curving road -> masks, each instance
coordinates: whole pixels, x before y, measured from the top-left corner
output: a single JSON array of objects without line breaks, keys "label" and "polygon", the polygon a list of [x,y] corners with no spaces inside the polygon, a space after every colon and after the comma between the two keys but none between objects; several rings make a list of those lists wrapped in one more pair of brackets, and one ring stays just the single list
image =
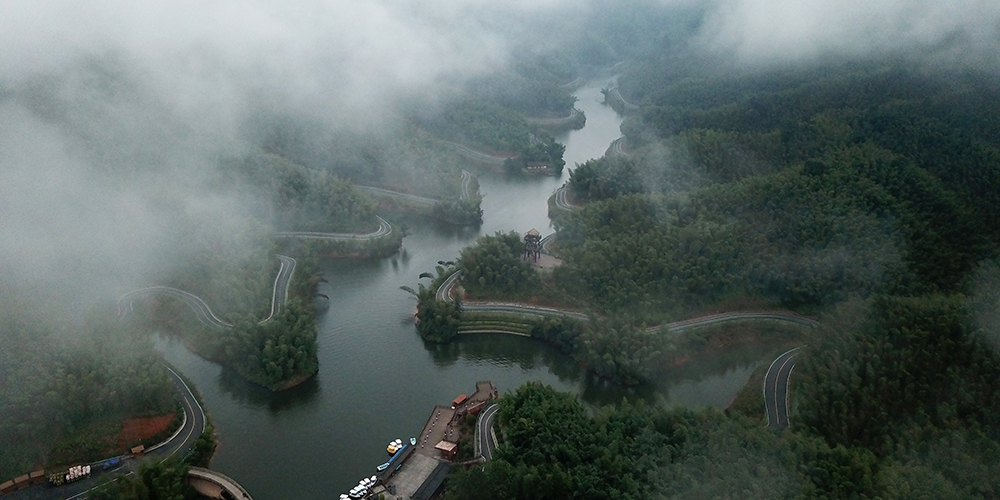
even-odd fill
[{"label": "curving road", "polygon": [[[117,306],[117,314],[120,319],[127,317],[133,310],[133,299],[145,295],[162,294],[178,298],[190,307],[195,313],[201,323],[217,328],[231,328],[233,325],[217,317],[203,299],[189,292],[166,286],[151,286],[128,292],[120,297]],[[271,307],[269,315],[259,322],[263,323],[269,321],[280,312],[287,300],[289,283],[296,266],[295,259],[282,255],[277,255],[280,264],[278,272],[273,285]]]},{"label": "curving road", "polygon": [[819,323],[812,319],[787,311],[760,311],[756,312],[729,312],[712,314],[651,327],[647,328],[647,332],[652,333],[664,329],[669,333],[677,333],[693,329],[717,325],[730,322],[741,321],[739,322],[750,321],[768,320],[791,323],[805,326],[818,327]]},{"label": "curving road", "polygon": [[[652,334],[662,332],[673,335],[690,330],[732,322],[759,321],[777,321],[818,328],[819,323],[812,319],[787,311],[752,311],[750,312],[728,312],[705,315],[694,318],[648,327],[645,332]],[[461,304],[462,311],[491,312],[505,314],[524,314],[548,317],[569,317],[581,320],[589,320],[589,315],[580,312],[518,303],[500,302],[476,302],[466,301]],[[456,270],[440,285],[436,292],[436,299],[442,301],[454,300],[454,289],[458,284],[462,273]],[[521,335],[521,332],[508,332]]]},{"label": "curving road", "polygon": [[[392,230],[391,225],[381,217],[376,216],[380,225],[376,231],[369,233],[337,233],[315,232],[279,232],[274,235],[278,238],[287,238],[310,239],[329,240],[333,241],[340,240],[358,240],[375,239],[390,234]],[[391,193],[403,195],[401,193],[389,192]],[[370,189],[379,189],[377,188],[367,188]]]},{"label": "curving road", "polygon": [[[233,325],[217,317],[203,299],[187,291],[165,286],[151,286],[130,291],[120,296],[117,306],[117,314],[120,319],[127,317],[133,310],[133,299],[144,295],[163,294],[180,299],[194,311],[200,322],[216,328],[231,328]],[[296,266],[296,260],[290,257],[278,254],[276,256],[279,261],[279,269],[273,285],[271,306],[268,316],[262,319],[261,323],[268,321],[278,314],[287,302],[289,285]],[[379,224],[378,230],[370,233],[279,232],[275,236],[279,238],[289,238],[335,240],[361,240],[378,238],[392,233],[392,226],[381,217],[377,216]]]},{"label": "curving road", "polygon": [[586,81],[581,77],[577,77],[572,81],[565,84],[559,85],[563,88],[572,89],[581,85]]},{"label": "curving road", "polygon": [[454,287],[456,286],[461,275],[460,271],[456,270],[438,287],[435,298],[439,301],[449,301],[453,299],[452,295]]},{"label": "curving road", "polygon": [[626,149],[627,138],[623,136],[619,138],[612,142],[606,154],[606,156],[610,154],[616,156],[623,156],[627,155]]},{"label": "curving road", "polygon": [[629,102],[625,100],[617,86],[610,90],[610,92],[614,98],[621,102],[626,110],[630,110],[639,109],[639,106]]},{"label": "curving road", "polygon": [[472,183],[473,177],[471,173],[463,169],[461,172],[461,186],[462,188],[460,200],[466,201],[472,198]]},{"label": "curving road", "polygon": [[280,262],[280,267],[273,286],[272,299],[272,306],[269,314],[262,322],[270,321],[275,315],[279,314],[287,301],[289,284],[297,263],[294,258],[277,254],[276,256]]},{"label": "curving road", "polygon": [[553,256],[556,256],[552,252],[550,247],[556,237],[556,233],[553,233],[543,238],[540,242],[541,248],[542,253]]},{"label": "curving road", "polygon": [[495,302],[463,302],[461,305],[461,311],[480,312],[502,313],[511,314],[526,314],[539,316],[560,318],[561,317],[568,317],[584,321],[589,320],[589,316],[579,312],[517,303]]},{"label": "curving road", "polygon": [[800,353],[800,348],[796,347],[784,353],[773,361],[765,375],[763,391],[767,418],[767,428],[773,430],[782,430],[788,426],[788,403],[789,377]]},{"label": "curving road", "polygon": [[[181,399],[184,412],[181,427],[165,441],[149,448],[145,453],[147,457],[155,457],[162,461],[169,459],[180,451],[189,449],[205,430],[207,420],[203,409],[183,379],[171,367],[167,368],[175,389]],[[120,297],[117,304],[117,316],[124,320],[133,310],[133,299],[144,295],[163,294],[180,299],[193,310],[200,322],[216,328],[231,328],[233,325],[217,317],[203,299],[189,292],[167,286],[151,286],[127,292]],[[262,319],[261,323],[269,321],[281,312],[288,299],[288,290],[296,265],[295,259],[278,254],[279,268],[273,284],[271,306],[268,316]],[[101,473],[93,477],[59,488],[29,488],[21,492],[44,492],[40,495],[17,492],[14,497],[27,499],[84,498],[87,493],[95,488]],[[296,232],[278,233],[279,238],[309,238],[333,240],[352,240],[377,238],[391,233],[391,226],[379,216],[379,228],[374,232],[365,234]],[[213,483],[226,490],[235,498],[251,499],[249,493],[234,480],[223,474],[206,469],[192,467],[189,475]],[[135,469],[135,463],[127,462],[122,468]],[[91,465],[98,465],[106,459]],[[135,473],[131,469],[127,474]]]},{"label": "curving road", "polygon": [[253,500],[249,494],[239,483],[227,476],[218,472],[199,467],[189,467],[188,476],[207,481],[215,484],[227,491],[234,499],[242,499]]},{"label": "curving road", "polygon": [[487,461],[492,459],[497,446],[497,442],[494,427],[496,416],[499,406],[494,403],[480,412],[477,422],[477,433],[478,439],[477,446],[482,457]]},{"label": "curving road", "polygon": [[173,383],[176,392],[181,399],[184,412],[183,424],[173,435],[163,442],[149,448],[146,452],[147,456],[151,455],[160,457],[160,462],[170,458],[182,450],[188,449],[206,429],[207,419],[203,409],[191,390],[180,376],[170,367],[166,367]]},{"label": "curving road", "polygon": [[564,184],[564,185],[557,189],[554,194],[554,202],[555,206],[561,209],[569,211],[577,210],[581,207],[569,203],[567,197],[568,185]]},{"label": "curving road", "polygon": [[199,321],[206,325],[218,328],[228,328],[234,326],[222,320],[215,315],[204,300],[194,294],[175,288],[164,286],[151,286],[127,292],[119,298],[117,314],[120,319],[124,319],[133,312],[133,299],[145,295],[162,294],[178,298],[190,307],[195,313]]},{"label": "curving road", "polygon": [[[816,328],[820,325],[817,321],[788,311],[757,311],[755,312],[728,312],[712,314],[650,327],[645,330],[648,334],[664,333],[673,335],[699,328],[714,326],[731,322],[762,321],[777,321]],[[801,348],[795,348],[778,357],[770,366],[765,376],[764,387],[765,405],[769,429],[778,430],[784,429],[788,424],[788,380]],[[588,316],[580,312],[516,303],[494,302],[462,302],[461,311],[483,312],[550,317],[568,317],[585,321],[589,320]],[[454,271],[441,285],[436,292],[436,299],[442,301],[454,300],[454,290],[461,277],[461,271]],[[487,330],[470,330],[461,333],[495,333],[527,336],[522,332],[492,327]],[[483,441],[487,435],[479,428],[479,446],[488,461],[487,448]]]},{"label": "curving road", "polygon": [[[379,196],[399,198],[419,204],[432,206],[444,202],[445,200],[432,198],[379,188],[369,186],[355,185],[354,187],[360,190]],[[461,169],[461,191],[459,199],[463,201],[471,199],[473,196],[472,182],[474,178],[472,174],[466,170]],[[380,225],[380,231],[366,235],[360,235],[367,237],[377,237],[388,233],[380,233],[384,227]],[[324,233],[279,233],[279,235],[306,234],[312,235]],[[330,235],[343,236],[338,233],[325,233]],[[380,224],[383,222],[380,218]]]}]

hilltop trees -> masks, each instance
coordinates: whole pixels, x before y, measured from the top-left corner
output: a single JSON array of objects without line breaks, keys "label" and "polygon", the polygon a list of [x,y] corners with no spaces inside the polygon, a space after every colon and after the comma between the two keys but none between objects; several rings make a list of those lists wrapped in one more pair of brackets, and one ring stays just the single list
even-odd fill
[{"label": "hilltop trees", "polygon": [[901,429],[924,433],[924,428],[997,428],[1000,397],[994,388],[1000,383],[1000,366],[976,331],[964,297],[926,296],[908,298],[880,297],[872,301],[867,319],[849,330],[830,337],[802,362],[802,373],[807,381],[798,392],[801,424],[826,439],[831,445],[862,446],[884,454],[892,452],[896,442],[910,439]]},{"label": "hilltop trees", "polygon": [[[653,421],[643,407],[631,408],[605,413],[592,420],[582,405],[573,397],[537,383],[527,383],[501,400],[498,420],[504,429],[505,442],[497,451],[496,458],[481,473],[478,467],[458,473],[449,486],[448,497],[456,500],[468,498],[493,499],[521,498],[526,499],[562,498],[567,497],[593,499],[613,497],[627,499],[648,498],[649,492],[646,476],[655,469],[661,458],[656,456],[665,440],[654,430]],[[490,483],[489,489],[475,486]]]},{"label": "hilltop trees", "polygon": [[318,369],[315,317],[310,304],[304,304],[301,298],[295,298],[288,301],[280,313],[270,320],[262,323],[253,318],[247,318],[236,325],[231,331],[224,334],[221,349],[222,359],[242,375],[254,382],[273,389],[280,389],[283,385],[315,374]]},{"label": "hilltop trees", "polygon": [[538,286],[539,282],[537,275],[528,262],[522,260],[521,256],[525,248],[520,236],[517,232],[512,231],[507,233],[498,232],[493,235],[480,237],[475,245],[462,250],[458,264],[463,274],[463,282],[466,289],[471,295],[510,296],[529,292]]}]

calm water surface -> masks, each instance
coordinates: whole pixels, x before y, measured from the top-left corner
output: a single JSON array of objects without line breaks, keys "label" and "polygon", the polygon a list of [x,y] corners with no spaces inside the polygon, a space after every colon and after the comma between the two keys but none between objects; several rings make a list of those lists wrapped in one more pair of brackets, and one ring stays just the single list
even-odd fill
[{"label": "calm water surface", "polygon": [[[438,260],[454,260],[461,248],[473,243],[477,236],[500,231],[538,229],[544,234],[551,232],[545,200],[568,178],[568,172],[561,178],[508,179],[486,174],[479,175],[485,220],[481,228],[454,228],[419,219],[405,220],[413,233],[405,238],[400,255],[377,261],[324,261],[322,270],[329,283],[321,283],[319,292],[330,296],[330,308],[319,316],[318,342],[320,367],[318,376],[298,387],[276,394],[247,383],[229,371],[194,356],[177,342],[162,336],[157,343],[168,359],[196,384],[221,442],[211,466],[241,482],[257,500],[314,499],[334,498],[353,487],[360,478],[376,473],[374,467],[386,460],[385,445],[394,438],[407,439],[420,431],[433,405],[447,403],[457,395],[473,391],[476,380],[492,380],[502,392],[534,379],[577,395],[587,403],[598,405],[639,398],[661,404],[693,407],[726,405],[767,352],[745,348],[719,353],[663,375],[649,386],[628,390],[589,377],[571,359],[538,340],[502,335],[465,336],[446,346],[426,344],[417,336],[412,320],[416,300],[398,287],[417,284],[420,272],[432,271]],[[558,137],[566,147],[567,169],[602,154],[619,135],[620,117],[603,104],[599,89],[608,82],[599,80],[577,91],[577,107],[587,114],[587,127]]]}]

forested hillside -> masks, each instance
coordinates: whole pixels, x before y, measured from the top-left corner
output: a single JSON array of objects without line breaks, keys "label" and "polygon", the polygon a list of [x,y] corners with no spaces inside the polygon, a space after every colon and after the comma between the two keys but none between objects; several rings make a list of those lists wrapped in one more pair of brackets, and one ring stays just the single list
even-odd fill
[{"label": "forested hillside", "polygon": [[882,298],[845,307],[827,319],[831,329],[826,341],[810,347],[795,373],[793,426],[784,432],[769,432],[762,424],[763,414],[747,415],[731,411],[669,409],[629,403],[590,412],[572,397],[531,382],[502,398],[498,424],[501,444],[495,457],[482,471],[478,466],[455,473],[449,484],[448,498],[697,498],[718,497],[803,499],[814,498],[994,498],[1000,489],[995,457],[999,454],[996,387],[1000,380],[997,355],[987,340],[996,334],[977,323],[964,296],[938,296],[921,298]]},{"label": "forested hillside", "polygon": [[[457,474],[449,488],[449,498],[938,498],[997,498],[1000,478],[994,466],[1000,447],[998,412],[997,265],[1000,224],[995,208],[1000,200],[1000,86],[992,75],[967,68],[888,58],[766,67],[734,66],[664,38],[661,50],[628,64],[618,89],[625,99],[627,152],[589,161],[573,170],[569,187],[581,210],[556,212],[558,252],[565,262],[548,275],[531,275],[519,281],[542,280],[538,288],[572,290],[572,297],[549,295],[552,300],[610,318],[602,329],[588,327],[567,338],[565,328],[538,335],[575,352],[582,341],[605,355],[646,350],[601,334],[739,305],[787,308],[819,317],[823,326],[809,338],[792,376],[790,429],[774,433],[763,428],[759,386],[745,388],[755,411],[684,411],[629,404],[587,412],[568,396],[529,383],[500,401],[501,446],[495,462]],[[503,296],[517,295],[516,284],[482,277],[476,297]],[[603,371],[600,355],[587,366],[621,381],[621,373]],[[516,269],[494,262],[492,269]]]},{"label": "forested hillside", "polygon": [[[633,154],[590,161],[572,173],[571,188],[580,200],[600,201],[560,221],[560,235],[567,244],[565,278],[586,287],[597,306],[615,309],[662,310],[668,304],[696,305],[715,302],[731,294],[758,295],[791,308],[814,308],[846,299],[849,295],[908,294],[959,290],[967,273],[992,253],[1000,239],[1000,222],[993,208],[1000,199],[1000,125],[986,103],[1000,100],[1000,87],[986,76],[967,73],[920,72],[901,63],[850,65],[768,73],[675,75],[676,67],[652,62],[622,76],[622,89],[644,106],[623,125]],[[646,76],[660,69],[675,78],[665,81]]]},{"label": "forested hillside", "polygon": [[70,326],[64,325],[69,331],[58,330],[53,325],[37,322],[37,316],[18,311],[18,307],[32,307],[30,301],[16,299],[4,294],[0,307],[0,329],[3,333],[3,347],[0,354],[0,477],[8,479],[27,472],[42,464],[64,464],[76,461],[90,461],[118,454],[124,451],[115,440],[124,419],[143,416],[158,416],[178,412],[178,405],[172,383],[153,348],[149,338],[135,334],[111,318],[93,317]]}]

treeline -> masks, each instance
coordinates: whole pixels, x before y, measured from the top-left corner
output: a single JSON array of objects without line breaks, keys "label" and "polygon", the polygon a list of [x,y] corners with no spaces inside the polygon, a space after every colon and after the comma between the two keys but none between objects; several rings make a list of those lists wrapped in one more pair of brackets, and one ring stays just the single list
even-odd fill
[{"label": "treeline", "polygon": [[482,223],[482,219],[483,211],[481,207],[482,196],[478,194],[478,182],[476,182],[476,194],[468,199],[459,199],[439,202],[435,204],[430,215],[436,219],[455,224],[464,225],[477,225]]},{"label": "treeline", "polygon": [[123,452],[114,441],[123,420],[134,417],[159,416],[180,411],[172,383],[147,337],[138,335],[125,325],[95,316],[61,331],[36,322],[34,317],[20,313],[11,302],[4,304],[0,324],[4,337],[4,347],[0,351],[0,444],[0,478],[9,479],[47,464],[61,464],[95,460]]}]

